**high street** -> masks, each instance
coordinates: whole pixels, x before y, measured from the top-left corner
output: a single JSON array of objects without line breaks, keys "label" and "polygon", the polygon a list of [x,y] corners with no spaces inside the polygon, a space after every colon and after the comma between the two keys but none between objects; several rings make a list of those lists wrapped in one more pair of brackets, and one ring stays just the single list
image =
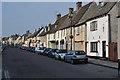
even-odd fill
[{"label": "high street", "polygon": [[88,63],[89,64],[79,64],[73,65],[69,63],[67,63],[63,61],[55,60],[54,58],[50,58],[46,56],[38,55],[34,53],[27,51],[16,48],[12,48],[8,47],[4,50],[2,57],[2,59],[3,77],[8,78],[117,78],[117,69],[114,69],[105,67],[92,64]]}]

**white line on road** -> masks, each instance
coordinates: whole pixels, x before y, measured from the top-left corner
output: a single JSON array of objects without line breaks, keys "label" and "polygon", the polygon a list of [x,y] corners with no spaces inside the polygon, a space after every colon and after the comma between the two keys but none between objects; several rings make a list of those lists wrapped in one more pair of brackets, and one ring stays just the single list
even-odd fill
[{"label": "white line on road", "polygon": [[5,78],[10,78],[9,72],[6,70],[4,70],[4,74]]}]

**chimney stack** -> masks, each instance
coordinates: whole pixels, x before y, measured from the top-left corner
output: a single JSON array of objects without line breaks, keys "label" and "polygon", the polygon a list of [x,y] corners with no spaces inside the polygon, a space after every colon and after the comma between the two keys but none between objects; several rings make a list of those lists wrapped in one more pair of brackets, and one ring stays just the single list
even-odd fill
[{"label": "chimney stack", "polygon": [[72,13],[73,12],[73,8],[69,8],[69,13]]},{"label": "chimney stack", "polygon": [[51,26],[51,23],[49,23],[48,26]]},{"label": "chimney stack", "polygon": [[57,20],[61,18],[61,14],[59,14],[61,13],[57,14],[56,19]]},{"label": "chimney stack", "polygon": [[82,2],[76,2],[76,11],[78,11],[82,6]]},{"label": "chimney stack", "polygon": [[29,29],[28,31],[27,29],[26,34],[30,33]]}]

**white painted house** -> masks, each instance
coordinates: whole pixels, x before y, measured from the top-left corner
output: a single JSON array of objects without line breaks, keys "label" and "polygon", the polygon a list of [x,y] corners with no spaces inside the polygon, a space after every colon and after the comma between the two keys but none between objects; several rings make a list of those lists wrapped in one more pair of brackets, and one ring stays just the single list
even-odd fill
[{"label": "white painted house", "polygon": [[90,18],[87,22],[87,55],[90,56],[100,57],[104,58],[108,58],[110,60],[117,60],[117,36],[118,28],[116,14],[117,16],[117,6],[115,2],[100,2],[98,6],[98,8],[99,8],[97,12],[93,13],[94,15],[94,16]]},{"label": "white painted house", "polygon": [[[109,31],[108,22],[108,15],[105,16],[97,19],[92,20],[87,22],[87,43],[88,41],[87,46],[87,52],[88,54],[86,55],[91,56],[95,56],[104,57],[108,57],[108,46],[109,38],[109,34],[108,29]],[[104,53],[104,49],[106,52],[107,53]]]}]

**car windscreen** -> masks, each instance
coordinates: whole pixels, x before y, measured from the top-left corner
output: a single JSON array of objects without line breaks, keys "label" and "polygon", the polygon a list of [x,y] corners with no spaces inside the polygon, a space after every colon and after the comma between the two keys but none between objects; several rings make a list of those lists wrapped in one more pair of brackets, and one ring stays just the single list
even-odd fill
[{"label": "car windscreen", "polygon": [[52,52],[56,52],[57,49],[52,49]]},{"label": "car windscreen", "polygon": [[85,52],[83,51],[75,51],[75,54],[78,55],[85,55]]},{"label": "car windscreen", "polygon": [[52,48],[47,48],[46,51],[50,51],[51,49]]},{"label": "car windscreen", "polygon": [[67,53],[67,50],[59,50],[59,53]]},{"label": "car windscreen", "polygon": [[43,50],[45,48],[41,47],[40,46],[39,50]]}]

